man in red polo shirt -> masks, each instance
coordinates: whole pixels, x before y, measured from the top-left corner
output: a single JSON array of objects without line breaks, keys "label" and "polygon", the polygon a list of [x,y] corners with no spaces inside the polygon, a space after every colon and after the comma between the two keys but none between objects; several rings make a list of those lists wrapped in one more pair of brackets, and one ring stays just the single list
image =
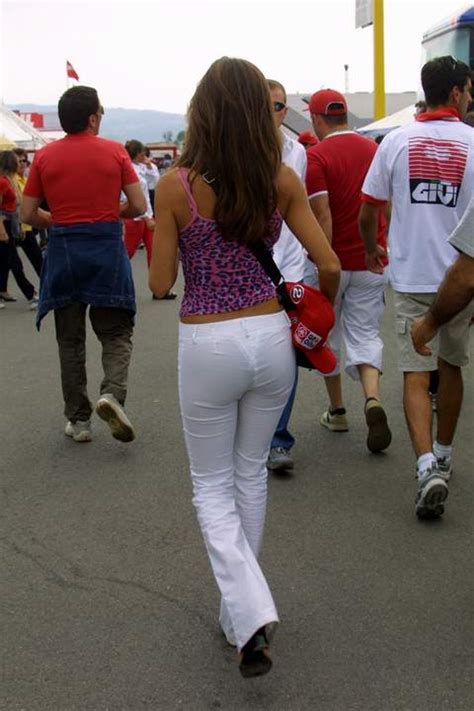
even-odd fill
[{"label": "man in red polo shirt", "polygon": [[[385,276],[367,271],[364,245],[359,235],[358,220],[362,184],[377,149],[377,143],[350,130],[347,121],[347,106],[343,94],[326,88],[313,94],[308,105],[315,133],[321,142],[307,151],[308,164],[306,182],[308,195],[312,209],[341,263],[341,280],[335,305],[336,323],[330,338],[330,346],[338,358],[338,364],[333,373],[325,378],[330,407],[321,415],[320,423],[329,430],[336,432],[348,431],[348,423],[343,400],[340,370],[340,344],[343,336],[346,354],[345,371],[354,379],[360,379],[365,398],[365,416],[368,427],[367,445],[370,451],[377,452],[387,449],[392,439],[385,412],[380,402],[379,390],[383,345],[379,332],[384,309]],[[385,218],[380,214],[378,234],[379,245],[385,250]],[[309,284],[314,278],[314,269],[304,278]]]},{"label": "man in red polo shirt", "polygon": [[[54,310],[56,333],[59,350],[63,394],[67,421],[65,433],[77,442],[90,441],[92,406],[87,393],[87,377],[85,365],[85,314],[89,305],[89,317],[94,331],[101,343],[104,374],[96,412],[110,427],[113,437],[127,443],[135,438],[134,430],[123,409],[127,388],[128,370],[132,349],[133,316],[136,310],[134,289],[130,263],[123,243],[120,217],[140,215],[145,211],[145,201],[137,175],[125,150],[121,145],[98,137],[99,128],[104,111],[94,88],[78,86],[65,91],[58,105],[59,118],[66,137],[48,145],[36,153],[24,191],[21,215],[24,222],[40,228],[49,227],[49,239],[41,274],[37,326],[49,310]],[[120,209],[120,194],[123,189],[128,201]],[[45,212],[39,207],[45,198],[51,212]]]}]

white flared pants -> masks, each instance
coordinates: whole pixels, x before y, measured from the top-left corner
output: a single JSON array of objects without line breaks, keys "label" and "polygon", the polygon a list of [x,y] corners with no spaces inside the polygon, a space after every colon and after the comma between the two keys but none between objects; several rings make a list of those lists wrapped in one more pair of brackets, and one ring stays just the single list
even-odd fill
[{"label": "white flared pants", "polygon": [[222,597],[220,623],[228,639],[234,640],[240,650],[258,628],[279,621],[270,590],[257,561],[261,545],[265,518],[267,487],[266,462],[272,437],[291,390],[295,376],[295,360],[288,319],[284,311],[275,314],[204,324],[180,324],[178,366],[180,406],[193,486],[193,500],[212,568]]}]

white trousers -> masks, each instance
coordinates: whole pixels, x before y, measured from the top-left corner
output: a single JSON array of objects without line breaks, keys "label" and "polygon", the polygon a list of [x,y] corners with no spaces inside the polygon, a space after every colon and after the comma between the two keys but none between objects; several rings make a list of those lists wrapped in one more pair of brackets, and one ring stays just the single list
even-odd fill
[{"label": "white trousers", "polygon": [[[329,375],[338,375],[341,369],[341,339],[343,338],[346,352],[345,369],[348,375],[355,380],[360,379],[357,365],[368,364],[382,372],[383,362],[383,342],[380,336],[380,325],[383,317],[385,304],[384,291],[387,280],[386,274],[379,275],[368,271],[349,271],[343,270],[335,303],[336,323],[329,337],[329,344],[337,358],[337,366]],[[305,282],[319,287],[317,276],[314,267],[305,274]]]},{"label": "white trousers", "polygon": [[265,518],[267,491],[267,475],[266,462],[272,437],[290,393],[295,377],[295,360],[288,319],[284,311],[273,314],[198,325],[180,324],[178,369],[180,406],[193,486],[193,501],[215,578],[222,596],[220,623],[229,640],[234,640],[240,650],[258,628],[278,623],[277,611],[267,583],[257,561],[261,545]]}]

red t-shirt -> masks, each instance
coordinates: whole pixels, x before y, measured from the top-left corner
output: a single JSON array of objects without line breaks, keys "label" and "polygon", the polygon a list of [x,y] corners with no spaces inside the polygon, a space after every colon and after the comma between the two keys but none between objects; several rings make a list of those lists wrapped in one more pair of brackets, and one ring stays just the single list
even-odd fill
[{"label": "red t-shirt", "polygon": [[35,155],[23,194],[35,198],[46,199],[54,224],[70,224],[88,222],[114,221],[119,220],[120,194],[124,185],[140,182],[128,154],[121,144],[84,132],[77,134],[71,134],[42,148]]},{"label": "red t-shirt", "polygon": [[[358,226],[358,217],[361,204],[361,189],[367,172],[378,147],[374,141],[351,131],[329,135],[317,145],[308,149],[307,158],[306,186],[309,199],[322,193],[328,193],[332,222],[332,247],[341,261],[342,270],[357,271],[366,269],[364,245],[360,236]],[[378,243],[386,249],[386,219],[380,210],[378,237]]]},{"label": "red t-shirt", "polygon": [[5,176],[0,176],[0,193],[1,199],[0,206],[0,210],[4,210],[8,212],[16,212],[16,194],[10,180]]}]

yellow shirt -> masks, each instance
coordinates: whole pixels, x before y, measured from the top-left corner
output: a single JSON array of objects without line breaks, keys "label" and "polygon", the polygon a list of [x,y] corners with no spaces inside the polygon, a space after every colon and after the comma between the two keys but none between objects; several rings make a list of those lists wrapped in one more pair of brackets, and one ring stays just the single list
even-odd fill
[{"label": "yellow shirt", "polygon": [[[27,181],[26,177],[22,176],[17,173],[15,176],[15,181],[17,185],[20,192],[22,194]],[[21,228],[23,232],[27,232],[32,230],[32,226],[24,223],[22,223]]]}]

